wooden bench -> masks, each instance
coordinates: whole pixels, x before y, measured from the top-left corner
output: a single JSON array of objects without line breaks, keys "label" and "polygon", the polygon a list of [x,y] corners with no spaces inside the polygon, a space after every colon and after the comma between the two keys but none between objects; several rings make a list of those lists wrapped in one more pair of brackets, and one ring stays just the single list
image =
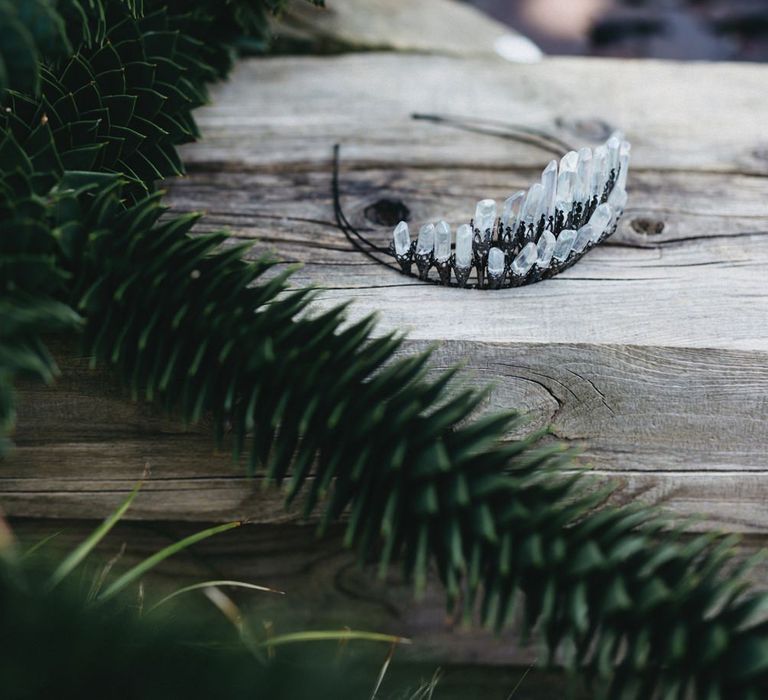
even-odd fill
[{"label": "wooden bench", "polygon": [[[235,240],[253,242],[252,255],[272,254],[285,263],[303,262],[292,283],[319,285],[318,310],[352,299],[350,319],[378,312],[378,332],[410,329],[404,353],[439,343],[432,362],[435,370],[465,362],[459,385],[493,385],[485,410],[517,408],[529,415],[531,428],[550,424],[556,437],[580,448],[599,479],[614,478],[622,487],[617,499],[661,503],[676,517],[703,516],[693,527],[744,533],[749,547],[763,545],[768,528],[768,271],[768,90],[768,66],[561,58],[520,66],[492,57],[388,52],[244,60],[198,116],[204,140],[183,150],[190,175],[171,184],[167,200],[175,212],[205,210],[201,231],[227,227]],[[107,547],[128,538],[130,559],[204,523],[248,516],[254,524],[206,543],[160,569],[170,581],[198,577],[212,571],[288,590],[287,600],[257,600],[258,611],[299,626],[352,623],[415,637],[414,657],[442,663],[528,663],[536,650],[474,630],[453,630],[446,622],[437,585],[419,603],[396,577],[383,584],[354,566],[335,533],[320,541],[282,505],[281,496],[247,480],[226,454],[215,454],[206,424],[189,429],[127,399],[107,373],[90,371],[71,345],[56,346],[64,375],[55,387],[21,386],[16,452],[0,467],[0,503],[20,534],[31,538],[66,526],[62,541],[74,541],[122,500],[148,462],[154,475]],[[455,226],[470,217],[477,199],[490,196],[500,199],[530,183],[553,155],[540,145],[412,118],[414,112],[496,120],[540,129],[575,147],[592,144],[617,127],[634,143],[627,212],[615,237],[558,278],[520,289],[487,292],[426,286],[382,267],[354,250],[334,221],[331,193],[332,147],[341,143],[340,201],[353,224],[380,243],[391,235],[385,199],[404,203],[414,223],[445,218]]]}]

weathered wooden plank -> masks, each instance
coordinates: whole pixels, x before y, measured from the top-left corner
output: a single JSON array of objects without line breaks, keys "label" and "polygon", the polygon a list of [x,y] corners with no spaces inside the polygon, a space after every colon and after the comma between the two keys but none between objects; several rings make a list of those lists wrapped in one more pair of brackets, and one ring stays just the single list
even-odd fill
[{"label": "weathered wooden plank", "polygon": [[[759,470],[768,467],[759,437],[764,426],[768,373],[760,353],[750,352],[609,345],[595,348],[585,344],[554,344],[548,348],[537,344],[456,342],[445,342],[432,356],[435,373],[464,359],[468,369],[457,379],[457,388],[495,383],[484,409],[493,411],[515,407],[529,415],[532,429],[551,425],[558,438],[586,445],[590,459],[602,469],[649,469]],[[53,389],[23,384],[20,396],[20,422],[16,452],[3,468],[3,476],[14,472],[18,465],[28,463],[31,470],[44,452],[62,446],[73,452],[72,466],[95,449],[99,463],[92,466],[97,474],[101,464],[124,465],[126,474],[139,472],[145,459],[172,467],[186,465],[185,449],[202,461],[229,466],[226,456],[216,455],[205,425],[189,430],[147,405],[130,403],[104,372],[94,372],[65,357],[61,363],[64,376]],[[405,353],[426,349],[428,343],[413,341],[405,345]],[[109,456],[110,444],[123,444],[124,450]],[[622,454],[622,464],[615,464],[616,454]]]},{"label": "weathered wooden plank", "polygon": [[512,65],[500,60],[374,53],[325,58],[286,58],[240,62],[231,80],[215,90],[213,104],[197,113],[205,138],[185,151],[185,161],[192,166],[213,166],[235,172],[258,168],[268,172],[296,164],[327,161],[331,143],[346,142],[348,157],[360,164],[399,163],[412,166],[467,166],[476,170],[472,188],[481,188],[480,174],[491,169],[507,170],[516,164],[542,168],[548,158],[540,149],[410,119],[411,112],[432,113],[500,120],[543,129],[575,146],[606,137],[614,127],[623,129],[633,143],[633,170],[690,171],[764,175],[768,172],[768,141],[762,124],[768,101],[765,89],[766,67],[755,64],[713,64],[571,58],[549,58],[536,65]]},{"label": "weathered wooden plank", "polygon": [[[306,266],[296,274],[295,283],[322,285],[321,304],[326,307],[355,297],[351,313],[353,319],[375,310],[381,314],[381,329],[409,328],[411,338],[515,342],[623,344],[752,350],[768,350],[768,335],[763,322],[768,315],[768,286],[762,261],[768,260],[768,183],[765,178],[701,173],[663,174],[657,171],[631,174],[632,197],[620,229],[607,244],[593,251],[569,271],[543,284],[492,293],[465,291],[421,285],[356,254],[332,219],[329,162],[307,163],[301,172],[249,173],[196,172],[173,185],[171,200],[177,210],[207,209],[206,228],[230,228],[238,237],[254,241],[253,255],[269,254],[287,262],[301,261]],[[410,210],[414,222],[442,218],[458,224],[472,209],[474,200],[486,194],[500,198],[537,176],[529,167],[508,173],[484,172],[478,185],[478,169],[430,169],[400,166],[354,169],[343,174],[345,214],[372,241],[385,244],[392,229],[376,222],[376,203],[384,199],[399,200]],[[461,325],[452,322],[458,304],[465,310]]]},{"label": "weathered wooden plank", "polygon": [[[768,476],[767,472],[726,474],[722,473],[656,472],[625,471],[621,473],[594,471],[595,486],[608,480],[620,489],[614,502],[627,503],[637,500],[662,505],[672,518],[683,519],[696,518],[689,528],[693,531],[715,530],[759,535],[763,537],[768,525],[765,503],[768,492]],[[277,490],[262,491],[259,483],[250,482],[241,477],[222,474],[214,467],[207,466],[212,475],[196,479],[188,475],[156,477],[145,485],[142,498],[126,516],[126,520],[161,522],[223,522],[235,519],[247,519],[254,524],[286,525],[286,532],[302,522],[297,510],[286,510],[283,497]],[[0,478],[0,505],[9,516],[23,517],[100,519],[114,511],[136,483],[124,465],[114,478],[84,474],[84,465],[97,462],[80,461],[80,464],[50,476],[37,470],[36,477],[14,475]],[[67,450],[58,450],[65,453],[67,463],[83,453],[66,454]],[[190,467],[205,468],[206,464],[190,459]],[[121,444],[116,444],[117,456],[123,455]],[[102,453],[110,452],[107,446],[101,446]]]}]

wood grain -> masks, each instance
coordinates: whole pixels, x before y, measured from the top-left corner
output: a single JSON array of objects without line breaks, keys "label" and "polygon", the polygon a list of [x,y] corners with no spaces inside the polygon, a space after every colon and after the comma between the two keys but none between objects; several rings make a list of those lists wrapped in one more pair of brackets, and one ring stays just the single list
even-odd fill
[{"label": "wood grain", "polygon": [[185,151],[185,160],[192,168],[241,172],[256,168],[267,172],[327,161],[332,143],[345,142],[348,155],[356,164],[394,164],[443,170],[463,165],[475,171],[470,182],[455,181],[456,191],[465,191],[470,201],[483,188],[485,173],[524,165],[541,170],[552,155],[529,145],[411,120],[411,113],[430,113],[497,120],[543,129],[576,147],[600,140],[619,127],[633,143],[633,171],[696,172],[765,176],[768,171],[768,138],[762,124],[768,101],[765,89],[766,67],[758,64],[714,64],[582,58],[549,58],[536,65],[512,65],[500,60],[389,53],[368,53],[326,58],[291,57],[240,62],[232,78],[212,93],[212,105],[196,112],[205,138]]}]

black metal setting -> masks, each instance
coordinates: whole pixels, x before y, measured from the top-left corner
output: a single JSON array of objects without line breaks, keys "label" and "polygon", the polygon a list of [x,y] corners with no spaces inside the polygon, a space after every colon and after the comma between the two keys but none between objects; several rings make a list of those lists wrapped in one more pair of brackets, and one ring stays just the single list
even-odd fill
[{"label": "black metal setting", "polygon": [[450,284],[450,279],[454,255],[443,261],[439,261],[435,260],[434,264],[438,272],[441,284],[446,285]]},{"label": "black metal setting", "polygon": [[[391,243],[388,251],[395,259],[400,266],[402,272],[407,275],[412,275],[411,271],[413,262],[413,257],[415,253],[416,243],[412,242],[407,252],[401,255],[396,252],[394,245],[394,243]],[[427,268],[425,275],[428,270]]]},{"label": "black metal setting", "polygon": [[432,251],[426,254],[421,254],[415,251],[414,257],[420,280],[424,281],[428,279],[427,275],[432,265],[434,260]]}]

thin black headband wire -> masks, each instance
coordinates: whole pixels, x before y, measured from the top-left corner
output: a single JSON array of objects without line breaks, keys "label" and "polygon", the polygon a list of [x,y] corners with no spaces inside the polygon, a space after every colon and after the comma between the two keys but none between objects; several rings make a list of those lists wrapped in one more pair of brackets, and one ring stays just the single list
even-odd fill
[{"label": "thin black headband wire", "polygon": [[542,149],[559,156],[566,152],[574,150],[570,144],[542,130],[522,125],[508,123],[497,120],[433,114],[413,113],[410,118],[419,121],[425,121],[437,124],[442,124],[475,133],[522,142]]},{"label": "thin black headband wire", "polygon": [[343,211],[340,199],[339,173],[340,165],[340,144],[335,144],[333,150],[333,162],[332,193],[335,217],[337,225],[356,249],[378,263],[396,271],[401,272],[399,267],[377,257],[373,252],[387,253],[387,250],[375,245],[360,233],[349,221]]}]

